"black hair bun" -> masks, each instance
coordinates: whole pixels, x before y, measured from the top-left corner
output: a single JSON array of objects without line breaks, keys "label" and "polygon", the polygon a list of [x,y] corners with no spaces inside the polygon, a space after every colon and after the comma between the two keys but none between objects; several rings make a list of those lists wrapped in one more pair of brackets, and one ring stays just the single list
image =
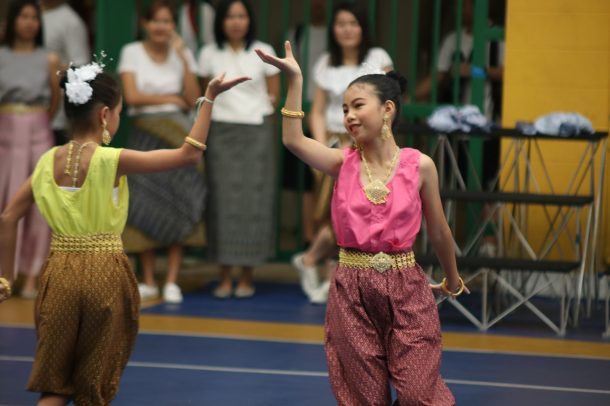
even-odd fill
[{"label": "black hair bun", "polygon": [[388,72],[387,71],[386,75],[397,82],[400,88],[400,93],[401,95],[405,93],[407,89],[407,79],[403,76],[397,71],[393,70]]}]

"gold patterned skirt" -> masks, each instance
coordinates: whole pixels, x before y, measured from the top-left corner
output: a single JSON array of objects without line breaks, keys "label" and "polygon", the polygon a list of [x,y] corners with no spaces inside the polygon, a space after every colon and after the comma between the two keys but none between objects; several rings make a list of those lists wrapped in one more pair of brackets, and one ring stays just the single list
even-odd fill
[{"label": "gold patterned skirt", "polygon": [[77,405],[108,405],[117,393],[120,378],[133,348],[138,330],[139,297],[136,280],[127,257],[123,251],[120,235],[97,235],[92,238],[74,237],[61,238],[55,235],[52,242],[51,252],[41,272],[40,288],[35,307],[35,317],[37,336],[37,346],[34,364],[28,387],[30,391],[52,393],[70,397]]}]

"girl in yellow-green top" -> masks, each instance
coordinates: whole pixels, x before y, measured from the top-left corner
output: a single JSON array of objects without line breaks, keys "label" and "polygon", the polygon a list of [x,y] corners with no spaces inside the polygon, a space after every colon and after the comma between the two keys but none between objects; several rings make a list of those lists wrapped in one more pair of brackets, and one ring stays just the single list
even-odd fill
[{"label": "girl in yellow-green top", "polygon": [[102,71],[102,66],[95,63],[78,68],[69,68],[63,81],[65,110],[72,130],[72,140],[66,145],[49,150],[40,159],[31,178],[27,180],[0,217],[0,303],[10,297],[14,270],[17,224],[35,202],[53,231],[51,251],[41,273],[40,290],[35,307],[36,325],[38,340],[33,370],[28,385],[29,390],[42,393],[38,405],[63,405],[72,400],[77,404],[108,405],[116,394],[119,380],[133,347],[138,327],[139,296],[135,279],[123,250],[121,235],[127,218],[128,200],[127,174],[163,171],[198,163],[207,138],[213,101],[216,96],[248,78],[242,77],[226,81],[223,74],[210,82],[194,125],[181,148],[145,152],[99,146],[109,144],[119,125],[122,100],[117,82]]}]

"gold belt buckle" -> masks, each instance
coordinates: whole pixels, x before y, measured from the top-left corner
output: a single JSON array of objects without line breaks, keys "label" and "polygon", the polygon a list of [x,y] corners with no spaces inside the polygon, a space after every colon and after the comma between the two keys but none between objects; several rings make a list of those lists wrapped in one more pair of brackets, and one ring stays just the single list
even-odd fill
[{"label": "gold belt buckle", "polygon": [[383,252],[378,252],[380,253],[375,254],[370,261],[370,265],[379,273],[383,273],[392,267],[393,261],[391,256]]}]

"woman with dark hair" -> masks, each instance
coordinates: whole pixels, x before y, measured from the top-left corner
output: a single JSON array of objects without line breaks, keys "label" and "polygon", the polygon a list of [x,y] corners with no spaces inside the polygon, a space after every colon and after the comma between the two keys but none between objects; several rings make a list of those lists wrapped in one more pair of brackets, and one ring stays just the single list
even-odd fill
[{"label": "woman with dark hair", "polygon": [[[15,0],[10,2],[7,15],[5,41],[0,50],[0,209],[6,207],[9,201],[17,192],[20,185],[30,176],[39,157],[53,145],[53,136],[50,123],[58,107],[59,91],[57,72],[59,65],[58,57],[42,47],[41,11],[36,0]],[[36,277],[46,257],[50,235],[50,231],[37,209],[33,207],[19,226],[17,271],[27,276],[20,294],[28,299],[36,296]]]},{"label": "woman with dark hair", "polygon": [[[344,147],[351,144],[351,140],[343,125],[342,101],[344,92],[351,81],[364,73],[375,71],[388,71],[392,69],[392,61],[387,52],[380,48],[372,47],[366,17],[360,9],[351,1],[336,5],[331,18],[331,26],[328,32],[328,44],[329,52],[321,56],[314,66],[312,77],[315,83],[315,88],[310,120],[310,127],[314,139],[326,145],[337,147]],[[326,303],[329,285],[328,279],[320,285],[316,265],[322,260],[336,255],[336,246],[330,223],[330,200],[333,184],[332,178],[325,176],[319,176],[318,199],[315,211],[315,218],[320,227],[309,249],[294,256],[292,262],[300,274],[302,289],[312,303]]]},{"label": "woman with dark hair", "polygon": [[[64,105],[71,132],[71,141],[66,145],[52,148],[40,158],[31,177],[21,185],[17,194],[0,215],[0,303],[11,298],[18,222],[35,203],[52,229],[51,251],[41,273],[41,292],[35,304],[37,347],[28,390],[42,393],[38,405],[64,405],[71,401],[78,405],[109,405],[116,395],[120,379],[134,345],[137,333],[140,300],[134,275],[124,251],[121,236],[127,217],[129,194],[126,175],[166,171],[199,163],[207,140],[212,103],[204,103],[189,134],[177,148],[148,151],[121,149],[100,146],[109,144],[119,125],[122,102],[118,84],[97,62],[78,68],[69,68],[62,84],[65,91]],[[206,91],[206,100],[210,100],[248,78],[225,79],[221,76],[212,80]]]},{"label": "woman with dark hair", "polygon": [[[129,107],[128,113],[131,119],[131,132],[128,138],[128,147],[144,151],[179,146],[188,132],[190,121],[188,114],[200,93],[194,57],[175,31],[176,17],[172,4],[169,0],[154,0],[142,18],[141,25],[145,35],[143,40],[127,44],[122,49],[118,69],[122,81],[125,100]],[[138,286],[142,299],[156,298],[160,293],[154,278],[155,260],[155,249],[168,248],[167,273],[162,293],[164,301],[170,303],[182,303],[182,292],[176,281],[182,262],[184,245],[203,246],[203,218],[205,191],[205,183],[201,164],[196,168],[185,168],[171,172],[130,176],[131,198],[127,227],[124,236],[127,251],[139,253],[144,281]]]},{"label": "woman with dark hair", "polygon": [[[257,50],[263,60],[280,68],[287,76],[288,89],[283,114],[282,137],[284,145],[307,164],[336,179],[331,205],[333,228],[340,248],[339,261],[331,283],[325,321],[325,349],[331,387],[339,405],[391,405],[390,383],[396,390],[396,405],[419,405],[452,406],[456,402],[440,374],[442,346],[440,326],[434,293],[454,299],[467,289],[457,270],[452,235],[445,218],[439,191],[437,171],[431,158],[414,149],[398,147],[393,134],[399,119],[402,95],[406,87],[406,80],[394,72],[386,74],[369,74],[359,77],[348,85],[342,101],[343,124],[359,148],[330,148],[303,135],[301,121],[304,116],[301,105],[303,80],[300,68],[292,53],[290,43],[286,42],[286,58],[281,59]],[[440,284],[430,285],[426,275],[416,261],[412,248],[422,222],[423,216],[430,239],[446,277]]]},{"label": "woman with dark hair", "polygon": [[[216,43],[206,45],[201,51],[199,57],[199,73],[205,83],[209,78],[226,71],[229,76],[245,75],[253,79],[247,84],[219,97],[215,102],[211,131],[213,140],[208,149],[205,160],[207,181],[209,189],[206,219],[209,258],[220,265],[220,282],[213,292],[216,298],[227,298],[233,295],[239,299],[254,295],[252,276],[254,267],[263,263],[272,255],[274,246],[274,210],[275,166],[273,130],[270,118],[279,94],[279,77],[277,69],[262,62],[254,52],[254,47],[275,54],[271,46],[255,39],[255,22],[250,3],[244,0],[224,0],[218,4],[214,26]],[[235,290],[232,285],[231,270],[234,265],[242,268],[241,277]]]}]

